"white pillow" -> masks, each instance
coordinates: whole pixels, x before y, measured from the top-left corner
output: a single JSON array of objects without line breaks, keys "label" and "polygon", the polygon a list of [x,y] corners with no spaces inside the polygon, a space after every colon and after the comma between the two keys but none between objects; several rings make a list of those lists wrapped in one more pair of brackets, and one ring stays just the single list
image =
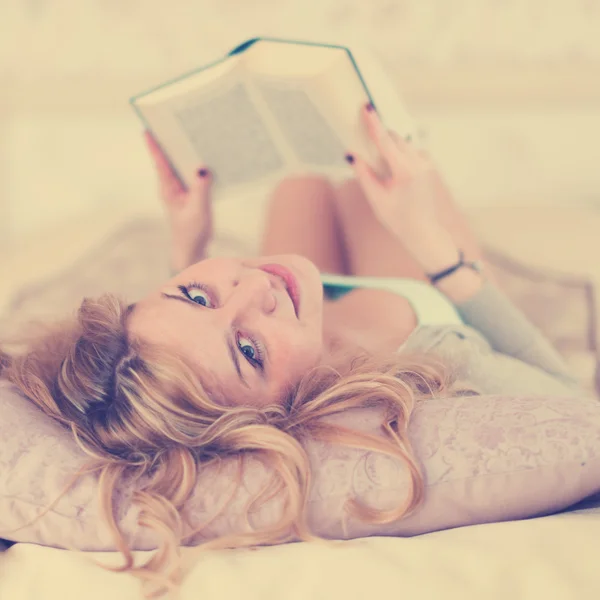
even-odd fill
[{"label": "white pillow", "polygon": [[[370,525],[351,519],[344,528],[344,503],[353,496],[375,508],[393,508],[404,498],[407,488],[407,474],[402,464],[382,454],[313,442],[307,448],[316,473],[309,503],[310,522],[318,534],[332,538],[353,538],[374,535],[407,536],[460,526],[524,518],[558,511],[600,491],[600,404],[592,399],[484,396],[429,400],[417,404],[408,432],[425,474],[426,494],[424,505],[412,516],[389,525]],[[0,383],[0,538],[89,551],[115,550],[114,542],[99,512],[96,477],[86,476],[43,517],[31,525],[19,529],[56,498],[72,474],[87,460],[69,433],[5,383]],[[234,463],[225,461],[223,470],[202,473],[190,504],[193,521],[199,523],[220,507],[234,486]],[[204,533],[215,535],[247,530],[240,512],[248,498],[263,486],[269,474],[259,462],[251,458],[246,464],[242,483],[228,508]],[[156,547],[152,532],[136,527],[137,509],[130,507],[130,488],[119,491],[117,516],[124,531],[130,534],[133,549],[146,550]],[[378,409],[358,409],[332,417],[327,420],[375,435],[380,434],[381,413]],[[255,527],[277,519],[282,506],[281,498],[273,498],[252,517]]]}]

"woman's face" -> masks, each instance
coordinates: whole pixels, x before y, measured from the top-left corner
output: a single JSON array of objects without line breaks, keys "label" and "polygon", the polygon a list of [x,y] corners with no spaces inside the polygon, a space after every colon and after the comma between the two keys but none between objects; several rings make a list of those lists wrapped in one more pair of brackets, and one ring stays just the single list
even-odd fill
[{"label": "woman's face", "polygon": [[318,269],[308,260],[296,254],[247,259],[229,258],[208,259],[187,268],[137,304],[129,322],[129,331],[135,338],[171,348],[198,366],[198,373],[209,392],[216,395],[216,400],[229,405],[267,406],[281,399],[287,387],[295,383],[310,369],[319,363],[323,354],[323,293]]}]

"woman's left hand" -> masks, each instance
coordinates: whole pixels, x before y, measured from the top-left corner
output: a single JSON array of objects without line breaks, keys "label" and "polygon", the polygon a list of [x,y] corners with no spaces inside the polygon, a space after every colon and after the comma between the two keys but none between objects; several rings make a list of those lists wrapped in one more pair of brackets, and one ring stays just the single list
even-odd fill
[{"label": "woman's left hand", "polygon": [[455,263],[458,258],[458,250],[449,233],[441,223],[437,215],[438,195],[443,193],[439,175],[433,164],[425,154],[396,134],[386,130],[373,107],[367,106],[362,111],[369,135],[378,149],[387,166],[388,176],[379,177],[364,159],[355,155],[346,158],[353,166],[358,181],[375,215],[381,224],[399,240],[428,273]]},{"label": "woman's left hand", "polygon": [[212,180],[211,172],[205,167],[199,164],[196,177],[188,190],[183,186],[173,171],[168,161],[150,132],[145,131],[144,137],[156,170],[159,187],[159,194],[166,211],[171,233],[171,267],[174,272],[178,272],[199,261],[206,258],[206,249],[213,236],[213,225],[211,195],[210,191]]},{"label": "woman's left hand", "polygon": [[352,162],[358,180],[378,220],[397,237],[403,240],[417,228],[436,224],[435,195],[437,191],[437,172],[431,161],[411,143],[394,132],[387,130],[370,104],[362,110],[362,117],[366,125],[368,133],[386,164],[388,173],[386,177],[379,177],[364,159],[352,154]]}]

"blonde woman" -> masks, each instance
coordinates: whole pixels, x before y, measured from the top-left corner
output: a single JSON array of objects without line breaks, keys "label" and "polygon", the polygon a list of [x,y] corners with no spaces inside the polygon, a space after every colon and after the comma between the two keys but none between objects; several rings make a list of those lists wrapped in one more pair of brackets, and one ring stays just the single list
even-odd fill
[{"label": "blonde woman", "polygon": [[578,385],[555,350],[474,263],[483,259],[477,242],[430,161],[406,142],[386,131],[371,105],[361,115],[388,168],[388,176],[381,180],[359,156],[347,155],[356,177],[336,188],[320,177],[299,177],[282,181],[273,194],[260,257],[204,259],[211,233],[210,171],[201,166],[194,188],[183,190],[150,135],[146,140],[154,159],[171,228],[173,278],[131,307],[112,296],[84,300],[74,320],[55,325],[17,354],[0,353],[2,377],[14,383],[34,403],[73,432],[100,472],[100,493],[112,503],[112,491],[127,473],[148,479],[143,491],[133,498],[142,507],[141,525],[154,529],[162,541],[150,563],[134,570],[130,552],[108,509],[105,515],[115,532],[115,544],[128,558],[125,569],[150,582],[159,572],[167,585],[180,581],[175,565],[178,546],[186,541],[183,511],[198,473],[218,457],[258,453],[272,469],[289,501],[282,522],[268,531],[214,542],[211,547],[279,542],[310,537],[304,514],[311,473],[302,445],[307,436],[344,443],[348,434],[319,426],[323,417],[356,407],[385,406],[386,447],[409,465],[414,480],[409,499],[399,499],[399,510],[364,518],[397,519],[417,508],[425,487],[405,432],[414,402],[428,397],[462,393],[575,393]]}]

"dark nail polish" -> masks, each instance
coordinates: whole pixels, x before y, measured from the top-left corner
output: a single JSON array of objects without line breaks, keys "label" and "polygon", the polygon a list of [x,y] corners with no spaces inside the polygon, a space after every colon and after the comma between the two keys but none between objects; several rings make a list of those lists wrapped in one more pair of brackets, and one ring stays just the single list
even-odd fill
[{"label": "dark nail polish", "polygon": [[372,104],[374,103],[369,102],[366,107],[367,111],[372,112],[376,110],[374,105]]},{"label": "dark nail polish", "polygon": [[345,155],[345,159],[349,164],[353,164],[355,159],[354,158],[352,154],[347,154]]},{"label": "dark nail polish", "polygon": [[200,177],[204,177],[208,176],[209,173],[207,169],[206,169],[203,168],[198,170],[198,174]]}]

